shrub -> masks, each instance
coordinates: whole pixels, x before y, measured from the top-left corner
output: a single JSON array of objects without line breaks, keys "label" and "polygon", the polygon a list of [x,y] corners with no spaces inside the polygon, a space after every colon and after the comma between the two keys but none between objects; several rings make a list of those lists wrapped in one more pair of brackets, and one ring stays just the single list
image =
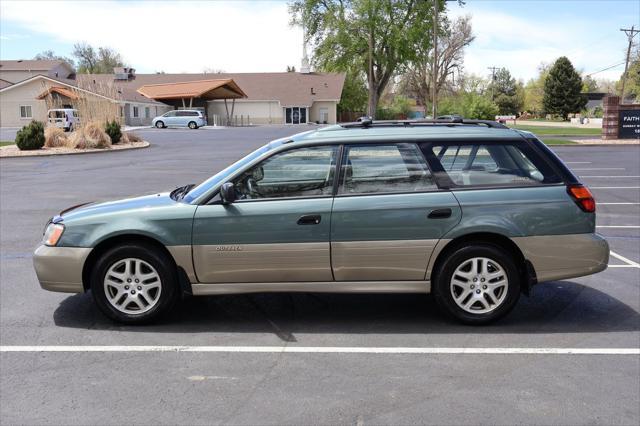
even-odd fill
[{"label": "shrub", "polygon": [[101,125],[92,122],[86,124],[80,129],[75,130],[68,139],[68,146],[72,148],[82,149],[93,148],[108,148],[111,144],[111,138],[103,129]]},{"label": "shrub", "polygon": [[488,98],[482,95],[472,92],[467,92],[456,97],[444,98],[439,104],[438,115],[458,114],[467,119],[477,119],[494,120],[499,111],[498,106]]},{"label": "shrub", "polygon": [[139,142],[143,141],[143,139],[137,135],[133,133],[127,132],[123,132],[122,135],[121,142],[124,143],[128,143]]},{"label": "shrub", "polygon": [[35,150],[40,149],[45,145],[44,127],[43,123],[36,121],[32,121],[17,132],[17,135],[15,140],[17,147],[21,150]]},{"label": "shrub", "polygon": [[122,136],[121,127],[119,123],[115,120],[107,121],[105,125],[105,131],[111,139],[111,143],[115,144],[120,142]]},{"label": "shrub", "polygon": [[55,127],[47,127],[44,131],[45,142],[43,146],[51,148],[67,146],[68,141],[66,140],[68,139],[63,129]]}]

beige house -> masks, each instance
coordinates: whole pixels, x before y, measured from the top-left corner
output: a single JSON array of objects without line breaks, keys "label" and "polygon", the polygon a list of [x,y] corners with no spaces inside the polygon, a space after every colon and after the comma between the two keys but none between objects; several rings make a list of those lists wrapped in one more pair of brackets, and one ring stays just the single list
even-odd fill
[{"label": "beige house", "polygon": [[149,124],[153,118],[166,112],[172,107],[145,97],[135,92],[118,93],[117,89],[112,88],[90,87],[84,88],[78,85],[77,80],[52,78],[44,75],[36,75],[25,80],[0,88],[0,127],[20,127],[26,125],[32,120],[46,122],[48,108],[74,108],[80,110],[81,120],[83,111],[87,112],[100,110],[103,114],[106,110],[110,117],[119,118],[122,123],[133,125],[142,125]]},{"label": "beige house", "polygon": [[[73,67],[65,62],[60,60],[2,60],[0,63],[0,80],[10,84],[14,84],[28,79],[37,75],[43,75],[54,78],[65,79],[71,79],[75,78],[75,71]],[[0,88],[4,88],[1,84]]]},{"label": "beige house", "polygon": [[[20,127],[32,120],[46,121],[47,109],[52,106],[76,108],[83,103],[111,102],[124,125],[140,126],[150,125],[153,118],[173,109],[188,108],[197,108],[205,111],[209,124],[241,123],[246,124],[278,124],[335,123],[337,118],[337,105],[340,100],[345,77],[343,73],[315,73],[303,68],[304,72],[188,74],[136,74],[134,69],[125,67],[115,68],[113,74],[76,74],[69,65],[61,61],[0,61],[0,127]],[[191,97],[187,103],[184,99],[153,98],[141,88],[155,85],[169,86],[190,83],[199,83],[215,80],[230,81],[239,88],[244,96],[225,103],[225,99],[206,97]]]},{"label": "beige house", "polygon": [[[236,99],[232,115],[240,120],[248,120],[253,124],[302,124],[314,122],[332,124],[337,122],[337,105],[340,100],[345,78],[344,73],[315,73],[281,72],[279,73],[227,73],[205,74],[136,74],[125,80],[115,80],[115,84],[120,88],[131,91],[150,85],[163,85],[210,80],[232,80],[246,94],[246,98]],[[224,117],[230,107],[228,101],[226,108],[223,100],[194,99],[190,106],[205,109],[209,123],[214,123],[217,117]],[[93,81],[105,84],[114,80],[114,76],[109,74],[78,75],[78,82]],[[175,108],[188,107],[188,103],[177,102],[173,104]]]}]

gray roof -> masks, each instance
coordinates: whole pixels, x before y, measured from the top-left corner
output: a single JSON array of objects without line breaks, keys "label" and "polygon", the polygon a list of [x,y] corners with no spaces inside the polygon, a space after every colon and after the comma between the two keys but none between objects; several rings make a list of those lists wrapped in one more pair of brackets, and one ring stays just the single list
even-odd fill
[{"label": "gray roof", "polygon": [[345,78],[345,73],[314,73],[304,74],[296,72],[282,72],[278,73],[226,73],[194,74],[136,74],[134,79],[124,81],[114,80],[114,74],[79,74],[77,78],[82,88],[84,82],[96,82],[95,84],[107,84],[111,82],[116,86],[122,89],[123,95],[129,97],[141,86],[151,84],[173,83],[212,79],[232,79],[247,95],[247,100],[264,101],[279,101],[282,106],[311,106],[314,101],[340,99]]},{"label": "gray roof", "polygon": [[61,60],[0,60],[0,70],[5,71],[48,71],[53,68],[65,62]]}]

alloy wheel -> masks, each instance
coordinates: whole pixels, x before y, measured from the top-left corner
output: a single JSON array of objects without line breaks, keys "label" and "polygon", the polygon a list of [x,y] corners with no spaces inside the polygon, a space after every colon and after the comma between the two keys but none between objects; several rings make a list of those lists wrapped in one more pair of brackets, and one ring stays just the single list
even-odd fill
[{"label": "alloy wheel", "polygon": [[475,257],[463,261],[455,270],[451,277],[450,284],[451,294],[456,304],[465,311],[474,314],[483,314],[491,312],[498,308],[505,301],[508,290],[508,279],[504,268],[494,260],[483,257]]},{"label": "alloy wheel", "polygon": [[114,308],[123,313],[131,315],[141,314],[148,311],[158,304],[162,289],[160,277],[157,271],[149,263],[137,258],[128,258],[116,261],[107,271],[104,278],[104,291],[107,299]]}]

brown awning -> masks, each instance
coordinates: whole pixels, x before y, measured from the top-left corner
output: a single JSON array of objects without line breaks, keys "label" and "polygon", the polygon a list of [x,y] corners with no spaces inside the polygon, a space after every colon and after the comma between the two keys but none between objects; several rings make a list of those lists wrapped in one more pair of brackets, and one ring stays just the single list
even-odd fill
[{"label": "brown awning", "polygon": [[209,100],[218,99],[231,99],[246,98],[247,96],[232,79],[213,79],[211,80],[203,80],[184,82],[144,85],[137,89],[137,92],[151,99],[158,100],[200,98]]},{"label": "brown awning", "polygon": [[36,99],[44,99],[49,95],[53,93],[57,93],[59,95],[66,97],[70,99],[75,100],[79,99],[78,95],[71,89],[63,87],[57,86],[52,86],[36,97]]}]

